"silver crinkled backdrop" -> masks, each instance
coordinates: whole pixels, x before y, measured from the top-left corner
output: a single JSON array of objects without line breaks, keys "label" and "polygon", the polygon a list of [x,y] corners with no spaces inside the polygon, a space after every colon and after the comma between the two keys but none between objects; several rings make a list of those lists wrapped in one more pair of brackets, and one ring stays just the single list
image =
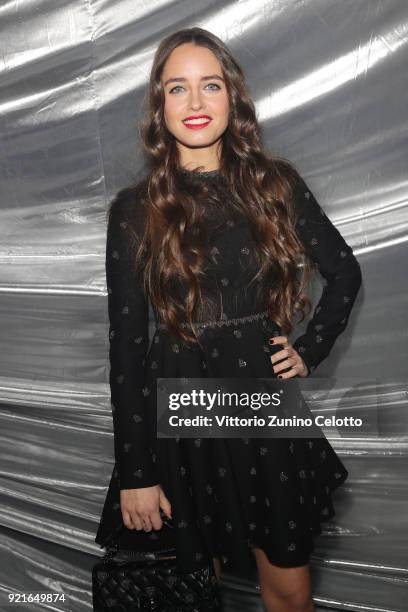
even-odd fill
[{"label": "silver crinkled backdrop", "polygon": [[[237,2],[209,1],[76,0],[4,1],[0,4],[0,117],[1,333],[0,610],[8,610],[8,592],[64,593],[67,601],[48,605],[24,604],[19,609],[83,612],[91,609],[90,568],[102,552],[93,541],[113,463],[113,442],[108,380],[107,298],[104,273],[105,214],[110,198],[140,172],[143,162],[137,127],[153,54],[160,40],[172,31],[195,24],[210,30],[227,42],[246,72],[268,149],[294,161],[325,211],[350,243],[362,266],[364,282],[347,328],[315,376],[336,376],[346,399],[350,377],[358,377],[358,400],[378,422],[378,435],[332,436],[331,441],[351,475],[334,499],[337,514],[319,538],[312,561],[315,599],[319,609],[402,611],[407,609],[407,397],[406,393],[407,325],[407,86],[408,4],[403,0],[245,0]],[[227,575],[224,586],[227,610],[262,610],[253,576],[245,582]]]}]

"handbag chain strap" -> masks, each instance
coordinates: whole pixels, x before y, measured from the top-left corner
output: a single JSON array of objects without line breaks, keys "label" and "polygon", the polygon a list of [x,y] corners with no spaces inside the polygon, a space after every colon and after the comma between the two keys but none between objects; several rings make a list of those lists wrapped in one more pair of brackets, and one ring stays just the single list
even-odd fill
[{"label": "handbag chain strap", "polygon": [[[103,563],[106,564],[110,562],[120,551],[119,547],[117,542],[110,545],[105,554],[103,558]],[[177,558],[175,554],[171,555],[166,554],[167,550],[162,552],[165,554],[161,556],[159,551],[159,556],[154,557],[150,560],[164,561],[165,560],[174,560]],[[129,553],[129,551],[125,549],[125,553]],[[153,555],[156,553],[152,553]],[[132,559],[128,559],[129,561]]]}]

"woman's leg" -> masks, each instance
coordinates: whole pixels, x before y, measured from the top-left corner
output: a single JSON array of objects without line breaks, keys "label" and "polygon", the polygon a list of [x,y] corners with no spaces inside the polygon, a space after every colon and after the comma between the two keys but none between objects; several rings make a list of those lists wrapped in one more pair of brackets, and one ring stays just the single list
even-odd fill
[{"label": "woman's leg", "polygon": [[221,572],[221,566],[220,559],[217,557],[213,557],[213,561],[214,569],[218,582],[220,580]]},{"label": "woman's leg", "polygon": [[256,558],[261,595],[266,611],[267,612],[314,612],[314,607],[311,592],[309,565],[289,568],[284,568],[271,564],[263,550],[254,547],[253,550]]}]

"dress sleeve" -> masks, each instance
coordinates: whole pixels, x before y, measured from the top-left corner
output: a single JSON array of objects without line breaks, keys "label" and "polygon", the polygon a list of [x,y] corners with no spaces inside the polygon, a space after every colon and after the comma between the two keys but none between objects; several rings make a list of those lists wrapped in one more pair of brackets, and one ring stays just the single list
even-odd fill
[{"label": "dress sleeve", "polygon": [[149,442],[145,421],[146,400],[143,394],[145,375],[145,360],[149,342],[148,337],[148,302],[145,296],[142,280],[142,273],[134,271],[133,255],[135,251],[134,231],[129,223],[130,209],[139,203],[133,201],[127,189],[122,189],[111,203],[107,231],[105,268],[108,297],[109,329],[109,350],[110,372],[109,376],[114,436],[114,449],[120,484],[120,489],[133,489],[152,486],[158,483],[154,458]]},{"label": "dress sleeve", "polygon": [[297,338],[293,345],[304,361],[308,369],[308,376],[327,357],[337,338],[345,329],[362,280],[361,268],[351,248],[327,216],[302,178],[298,176],[294,194],[294,205],[296,213],[296,231],[306,250],[315,263],[325,282],[322,294],[304,334]]}]

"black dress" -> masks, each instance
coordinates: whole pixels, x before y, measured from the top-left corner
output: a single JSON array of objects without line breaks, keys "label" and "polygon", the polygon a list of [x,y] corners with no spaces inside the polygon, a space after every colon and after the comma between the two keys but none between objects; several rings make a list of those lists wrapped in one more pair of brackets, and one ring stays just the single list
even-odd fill
[{"label": "black dress", "polygon": [[[189,347],[169,332],[156,319],[156,329],[149,345],[148,333],[149,311],[140,276],[134,279],[132,254],[135,243],[134,227],[142,227],[144,216],[140,195],[143,183],[121,190],[113,202],[107,233],[106,270],[110,327],[110,380],[114,435],[115,462],[95,541],[103,547],[122,522],[119,497],[120,489],[148,487],[160,483],[172,506],[173,528],[166,526],[150,532],[123,529],[118,541],[122,546],[146,551],[175,546],[180,571],[188,572],[203,566],[211,556],[219,556],[225,570],[247,576],[254,568],[253,545],[263,549],[271,562],[281,567],[293,567],[308,563],[315,535],[321,534],[321,522],[335,516],[331,495],[347,478],[348,472],[326,438],[154,438],[156,377],[276,377],[269,357],[283,346],[273,347],[267,341],[273,335],[281,335],[279,326],[267,316],[264,303],[266,284],[246,286],[256,268],[253,234],[246,219],[234,207],[224,178],[216,170],[197,175],[185,170],[182,177],[194,189],[201,180],[222,191],[224,205],[217,210],[208,207],[208,281],[202,287],[214,316],[207,319],[200,332],[201,347]],[[326,281],[323,293],[305,332],[292,344],[304,360],[310,374],[329,353],[338,335],[344,330],[361,283],[361,270],[352,250],[318,204],[302,178],[298,176],[294,194],[297,213],[297,232]]]}]

